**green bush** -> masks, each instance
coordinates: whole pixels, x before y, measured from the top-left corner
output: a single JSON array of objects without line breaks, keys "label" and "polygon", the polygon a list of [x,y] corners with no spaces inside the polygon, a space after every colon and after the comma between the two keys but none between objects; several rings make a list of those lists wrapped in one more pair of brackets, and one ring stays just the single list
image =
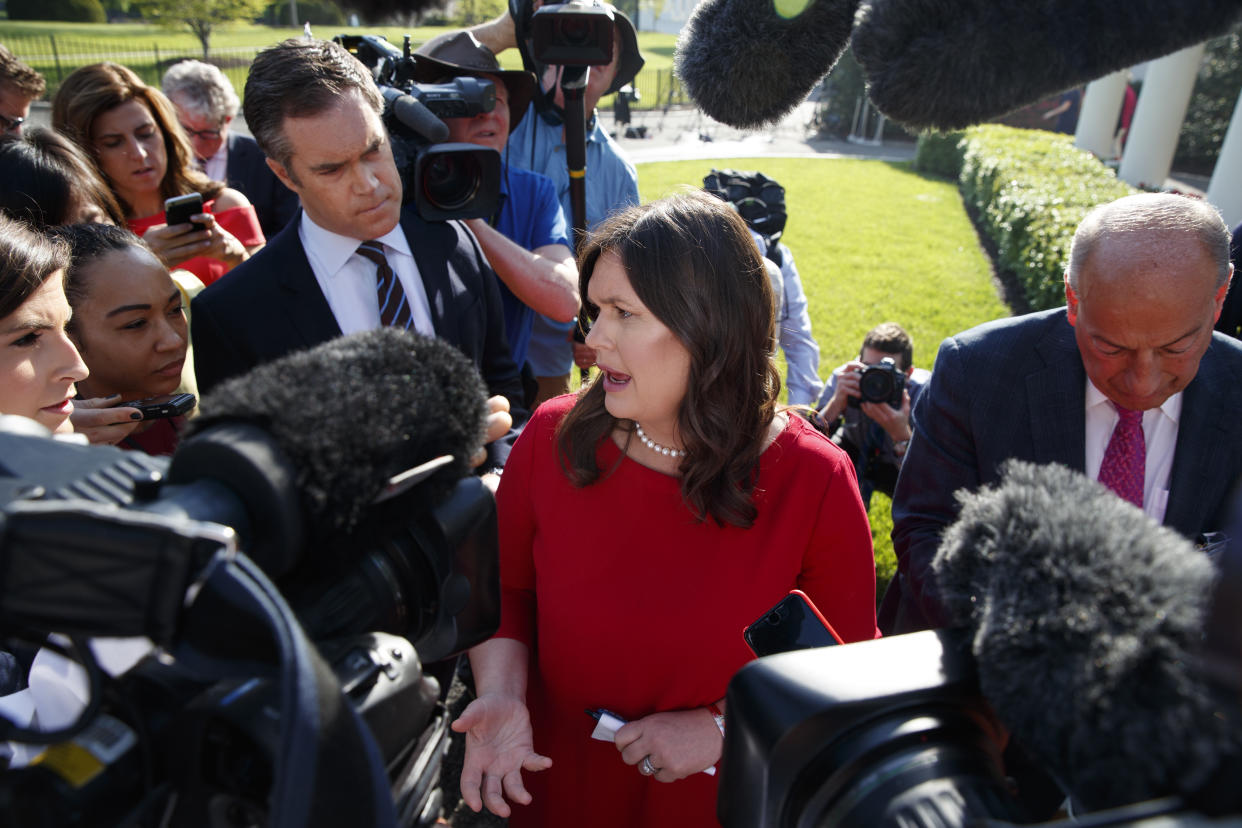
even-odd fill
[{"label": "green bush", "polygon": [[105,23],[106,15],[100,0],[8,0],[7,7],[9,20],[35,20],[92,23]]},{"label": "green bush", "polygon": [[1053,308],[1063,303],[1062,277],[1072,237],[1079,222],[1092,207],[1136,192],[1090,154],[1072,147],[1072,137],[1038,130],[1024,130],[996,125],[969,128],[962,142],[964,153],[959,183],[964,203],[972,210],[981,229],[995,243],[997,267],[1015,274],[1032,309]]},{"label": "green bush", "polygon": [[[309,22],[314,26],[344,26],[347,20],[340,7],[331,0],[297,0],[297,8],[299,23]],[[290,22],[289,2],[285,1],[269,5],[264,14],[264,22],[272,26],[289,26]]]},{"label": "green bush", "polygon": [[955,180],[960,176],[963,157],[963,148],[961,144],[964,133],[960,131],[946,133],[928,132],[919,135],[913,162],[913,169],[919,172]]},{"label": "green bush", "polygon": [[1210,173],[1215,164],[1242,87],[1242,23],[1237,23],[1228,34],[1212,40],[1207,44],[1194,89],[1181,129],[1178,146],[1174,160],[1175,169],[1192,172]]}]

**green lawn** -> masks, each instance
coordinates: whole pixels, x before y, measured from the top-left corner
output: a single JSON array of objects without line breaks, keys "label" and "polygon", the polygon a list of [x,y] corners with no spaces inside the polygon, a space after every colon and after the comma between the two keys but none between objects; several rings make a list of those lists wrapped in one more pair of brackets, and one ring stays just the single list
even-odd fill
[{"label": "green lawn", "polygon": [[[979,246],[954,183],[913,173],[906,164],[831,158],[738,158],[709,161],[652,163],[637,165],[643,201],[660,197],[687,185],[698,187],[711,168],[758,169],[785,186],[789,218],[784,239],[792,251],[808,297],[814,333],[821,349],[820,376],[827,376],[838,365],[856,356],[865,332],[881,321],[898,321],[915,339],[915,364],[930,369],[941,339],[983,321],[1009,314],[992,284],[990,262]],[[886,582],[895,567],[890,540],[891,520],[889,498],[876,494],[870,508],[879,579]]]}]

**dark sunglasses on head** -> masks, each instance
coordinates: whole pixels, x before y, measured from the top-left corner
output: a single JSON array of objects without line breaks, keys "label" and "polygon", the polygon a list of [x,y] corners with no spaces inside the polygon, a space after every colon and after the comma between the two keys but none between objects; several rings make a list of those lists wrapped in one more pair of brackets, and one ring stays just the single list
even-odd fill
[{"label": "dark sunglasses on head", "polygon": [[22,117],[11,118],[0,113],[0,122],[3,126],[3,132],[6,133],[16,131],[24,124],[26,119]]}]

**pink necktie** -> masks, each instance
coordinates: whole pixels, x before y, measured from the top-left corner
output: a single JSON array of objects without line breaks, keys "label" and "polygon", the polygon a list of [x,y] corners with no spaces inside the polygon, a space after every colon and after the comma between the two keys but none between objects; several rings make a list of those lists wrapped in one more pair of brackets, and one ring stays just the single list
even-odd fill
[{"label": "pink necktie", "polygon": [[1142,426],[1142,411],[1129,410],[1113,404],[1120,415],[1105,452],[1098,477],[1098,481],[1112,490],[1124,499],[1141,508],[1143,503],[1145,464],[1145,441]]}]

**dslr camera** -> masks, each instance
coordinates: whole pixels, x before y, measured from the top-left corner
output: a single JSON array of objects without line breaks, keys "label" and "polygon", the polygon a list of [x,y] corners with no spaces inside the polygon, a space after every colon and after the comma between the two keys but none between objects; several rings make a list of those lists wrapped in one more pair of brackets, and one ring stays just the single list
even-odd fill
[{"label": "dslr camera", "polygon": [[861,372],[859,380],[860,396],[856,398],[852,397],[847,401],[850,406],[857,406],[862,402],[881,403],[886,402],[895,408],[900,408],[906,379],[905,373],[898,368],[894,360],[886,357],[878,364],[869,366]]},{"label": "dslr camera", "polygon": [[613,60],[614,20],[612,11],[596,0],[569,0],[555,5],[544,5],[531,16],[532,52],[535,59],[541,63],[568,66],[586,66],[607,65]]}]

